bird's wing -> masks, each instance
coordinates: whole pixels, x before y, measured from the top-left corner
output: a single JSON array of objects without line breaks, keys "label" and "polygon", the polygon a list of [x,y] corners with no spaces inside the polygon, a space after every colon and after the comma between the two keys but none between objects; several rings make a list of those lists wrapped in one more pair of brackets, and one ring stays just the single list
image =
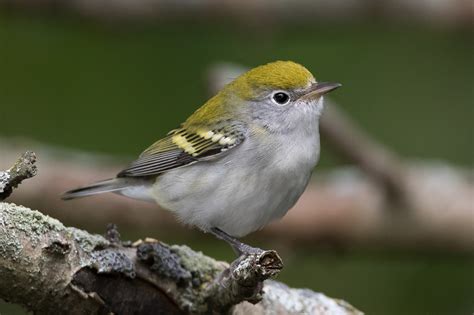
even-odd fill
[{"label": "bird's wing", "polygon": [[243,125],[238,123],[218,128],[181,128],[173,130],[164,138],[157,141],[143,152],[138,159],[133,162],[125,169],[120,172],[116,177],[138,177],[158,175],[166,171],[201,161],[211,159],[219,156],[225,152],[238,146],[245,138],[246,130]]}]

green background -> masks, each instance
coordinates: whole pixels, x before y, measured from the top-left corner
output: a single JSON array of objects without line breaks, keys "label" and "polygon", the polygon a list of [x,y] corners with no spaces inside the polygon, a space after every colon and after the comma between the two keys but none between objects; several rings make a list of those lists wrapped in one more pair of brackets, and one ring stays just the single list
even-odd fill
[{"label": "green background", "polygon": [[[207,99],[205,71],[213,62],[226,61],[252,66],[279,59],[289,59],[304,64],[320,81],[340,81],[344,86],[331,96],[371,135],[406,158],[444,160],[456,165],[471,167],[474,155],[472,138],[474,46],[471,31],[431,29],[410,25],[390,25],[386,23],[277,25],[263,29],[217,21],[199,22],[167,22],[139,25],[91,22],[64,15],[29,16],[3,12],[0,16],[0,136],[23,136],[62,146],[123,156],[133,156],[180,123]],[[286,265],[279,279],[292,286],[307,287],[347,301],[369,314],[471,314],[474,309],[474,276],[472,255],[438,252],[390,250],[382,248],[346,248],[341,251],[329,246],[315,246],[282,249]],[[166,240],[171,243],[184,242],[216,258],[230,260],[234,256],[227,246],[207,237],[194,241],[169,234]],[[324,138],[321,167],[327,168],[344,163],[324,147]],[[132,239],[156,235],[157,231],[123,231],[123,237]],[[19,307],[0,303],[0,314],[22,313]],[[263,247],[269,247],[269,242],[253,240]]]}]

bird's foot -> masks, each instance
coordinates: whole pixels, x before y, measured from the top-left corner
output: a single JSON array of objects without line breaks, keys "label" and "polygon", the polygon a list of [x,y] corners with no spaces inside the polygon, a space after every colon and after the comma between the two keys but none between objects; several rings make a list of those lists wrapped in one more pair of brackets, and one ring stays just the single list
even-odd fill
[{"label": "bird's foot", "polygon": [[255,247],[253,247],[247,244],[241,242],[237,243],[239,244],[231,245],[234,251],[240,256],[246,256],[254,254],[255,255],[261,254],[266,251],[265,250]]},{"label": "bird's foot", "polygon": [[265,251],[259,248],[253,247],[242,242],[218,228],[210,228],[210,232],[219,239],[226,241],[232,248],[237,255],[240,256],[245,256],[262,254]]}]

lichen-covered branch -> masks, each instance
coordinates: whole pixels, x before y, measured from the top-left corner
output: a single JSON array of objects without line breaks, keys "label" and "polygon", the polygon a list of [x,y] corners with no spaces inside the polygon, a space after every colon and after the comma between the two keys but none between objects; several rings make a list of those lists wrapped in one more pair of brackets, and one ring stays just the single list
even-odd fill
[{"label": "lichen-covered branch", "polygon": [[11,168],[5,171],[0,171],[0,200],[6,199],[19,184],[25,179],[32,177],[36,175],[37,169],[34,164],[36,161],[36,156],[34,152],[29,151],[22,154],[22,155]]},{"label": "lichen-covered branch", "polygon": [[275,252],[271,251],[242,258],[229,265],[196,252],[185,246],[169,245],[154,240],[134,243],[120,241],[116,230],[112,226],[107,233],[109,239],[74,228],[66,227],[60,222],[31,209],[9,203],[0,203],[0,293],[0,298],[12,302],[21,304],[38,314],[62,313],[75,314],[155,314],[158,309],[166,314],[203,314],[228,312],[232,314],[266,314],[270,313],[287,314],[362,314],[346,303],[309,290],[293,289],[275,281],[263,281],[275,274],[281,262]]}]

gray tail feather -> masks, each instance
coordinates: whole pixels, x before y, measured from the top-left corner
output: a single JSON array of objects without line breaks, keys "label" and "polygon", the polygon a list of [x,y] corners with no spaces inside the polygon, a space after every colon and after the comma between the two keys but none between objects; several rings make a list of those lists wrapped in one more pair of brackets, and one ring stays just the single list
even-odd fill
[{"label": "gray tail feather", "polygon": [[104,180],[93,184],[88,186],[82,187],[65,192],[60,198],[64,200],[69,200],[103,193],[119,191],[129,186],[129,182],[128,184],[127,181],[120,178],[111,178],[113,179]]}]

